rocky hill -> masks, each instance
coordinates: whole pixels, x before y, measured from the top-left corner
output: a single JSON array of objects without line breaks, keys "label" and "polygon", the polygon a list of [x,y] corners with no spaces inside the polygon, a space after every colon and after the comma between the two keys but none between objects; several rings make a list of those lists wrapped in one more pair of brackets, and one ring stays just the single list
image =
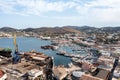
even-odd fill
[{"label": "rocky hill", "polygon": [[68,26],[71,28],[84,32],[88,33],[91,32],[107,32],[112,33],[120,31],[120,26],[114,27],[104,27],[100,28],[88,26],[74,26],[76,27],[72,26]]},{"label": "rocky hill", "polygon": [[18,30],[10,27],[2,27],[4,28],[0,28],[0,31],[5,32],[14,32]]},{"label": "rocky hill", "polygon": [[4,28],[0,28],[0,31],[7,32],[14,32],[18,31],[25,32],[32,32],[40,34],[45,34],[43,33],[48,34],[46,33],[51,34],[58,34],[71,33],[81,33],[81,32],[75,29],[68,27],[46,27],[36,28],[32,28],[20,29],[16,29],[8,27],[2,27]]},{"label": "rocky hill", "polygon": [[40,34],[57,34],[72,33],[79,33],[84,32],[88,33],[95,32],[108,32],[112,33],[120,31],[120,27],[119,26],[117,27],[105,27],[99,28],[88,26],[65,26],[61,27],[47,27],[33,28],[19,29],[15,29],[10,27],[6,27],[0,28],[0,31],[7,32],[14,32],[19,31],[24,32],[22,31],[28,32],[32,32]]}]

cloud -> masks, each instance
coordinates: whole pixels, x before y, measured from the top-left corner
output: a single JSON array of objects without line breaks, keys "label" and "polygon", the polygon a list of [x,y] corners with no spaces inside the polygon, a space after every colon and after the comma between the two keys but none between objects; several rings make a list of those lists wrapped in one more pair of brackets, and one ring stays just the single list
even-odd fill
[{"label": "cloud", "polygon": [[[44,17],[43,16],[43,15],[48,17],[52,17],[56,19],[64,20],[64,21],[68,20],[68,23],[71,19],[72,23],[74,20],[75,22],[81,24],[78,21],[82,22],[82,24],[111,24],[116,24],[120,23],[120,0],[0,0],[0,13],[12,14],[23,15],[35,15]],[[49,13],[49,12],[54,13],[52,16],[47,16],[46,13],[50,14]],[[55,13],[53,12],[57,12],[57,14],[59,15],[54,15]],[[58,14],[62,14],[60,13],[66,14],[64,15],[60,15]],[[74,15],[70,16],[73,12]],[[64,12],[68,11],[67,14]],[[67,15],[68,14],[70,15]]]},{"label": "cloud", "polygon": [[[40,15],[51,11],[60,12],[65,12],[63,11],[70,9],[68,10],[72,9],[76,10],[79,14],[84,16],[85,14],[85,16],[92,15],[100,16],[101,15],[103,16],[115,14],[118,15],[119,12],[120,14],[120,0],[69,0],[65,2],[64,0],[53,1],[41,0],[0,0],[0,12],[7,13],[15,14],[30,15]],[[109,13],[111,14],[108,14]]]},{"label": "cloud", "polygon": [[19,14],[32,15],[30,14],[35,15],[39,15],[46,12],[52,11],[61,12],[67,9],[71,8],[75,6],[75,3],[70,1],[68,2],[59,1],[53,2],[48,2],[44,0],[0,0],[0,10],[5,13],[12,13]]},{"label": "cloud", "polygon": [[77,6],[76,9],[79,13],[80,14],[83,16],[84,16],[84,18],[90,22],[88,23],[96,23],[103,24],[120,23],[120,0],[95,0],[93,1],[92,1],[88,3],[84,3],[84,5],[82,6]]}]

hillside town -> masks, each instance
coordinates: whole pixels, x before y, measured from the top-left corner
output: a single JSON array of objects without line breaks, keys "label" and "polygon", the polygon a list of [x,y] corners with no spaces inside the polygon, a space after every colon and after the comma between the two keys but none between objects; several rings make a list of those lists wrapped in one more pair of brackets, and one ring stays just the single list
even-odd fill
[{"label": "hillside town", "polygon": [[0,0],[0,80],[120,80],[120,0]]},{"label": "hillside town", "polygon": [[[46,44],[46,45],[40,47],[41,49],[46,50],[50,50],[57,51],[56,55],[63,57],[70,58],[71,62],[66,66],[62,65],[55,65],[54,62],[54,58],[56,57],[45,55],[44,53],[33,50],[26,52],[19,52],[19,48],[16,42],[14,42],[15,50],[15,52],[11,52],[13,51],[9,49],[0,48],[0,80],[120,80],[120,39],[119,32],[114,33],[102,32],[94,32],[90,33],[78,31],[76,32],[69,32],[56,34],[54,32],[54,35],[50,34],[40,34],[33,32],[28,32],[24,31],[22,35],[16,36],[19,37],[34,37],[41,40],[50,41],[51,43],[50,45]],[[18,34],[17,35],[21,33],[22,31],[10,33],[1,31],[0,34],[0,39],[5,38],[10,38],[15,39],[14,33]],[[62,49],[59,48],[65,46],[70,47],[73,52],[68,52]],[[13,53],[16,55],[11,55]],[[84,54],[84,55],[81,54],[85,53]]]}]

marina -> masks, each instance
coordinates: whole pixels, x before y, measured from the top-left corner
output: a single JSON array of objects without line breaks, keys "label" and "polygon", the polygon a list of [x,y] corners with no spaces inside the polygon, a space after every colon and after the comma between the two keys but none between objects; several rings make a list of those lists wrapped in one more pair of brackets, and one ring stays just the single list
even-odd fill
[{"label": "marina", "polygon": [[63,0],[0,0],[0,17],[1,15],[0,24],[0,80],[120,80],[120,14],[120,0]]},{"label": "marina", "polygon": [[[40,46],[42,46],[51,45],[51,41],[49,40],[42,40],[35,38],[20,37],[18,37],[17,40],[19,47],[19,51],[24,52],[34,50],[40,52],[42,52],[49,56],[53,56],[54,58],[55,65],[65,65],[65,66],[72,61],[71,60],[68,56],[68,58],[60,56],[61,55],[56,55],[57,51],[55,50],[56,51],[50,50],[45,50],[40,48]],[[0,44],[1,46],[0,47],[5,48],[12,48],[10,49],[14,50],[13,39],[14,38],[3,38],[1,39],[0,40]],[[72,57],[72,53],[70,52],[73,52],[69,46],[67,46],[63,47],[65,46],[61,47],[64,48],[67,52],[71,54]]]},{"label": "marina", "polygon": [[[101,55],[101,54],[97,48],[89,47],[85,47],[75,44],[70,41],[68,42],[64,41],[62,42],[58,42],[55,44],[53,44],[52,40],[46,40],[33,37],[18,37],[17,39],[15,38],[2,38],[0,39],[2,43],[0,43],[2,47],[1,50],[0,56],[0,60],[1,70],[4,70],[3,72],[1,71],[1,76],[4,77],[4,71],[7,73],[7,79],[24,80],[40,80],[38,79],[46,80],[50,79],[51,80],[67,80],[65,79],[72,80],[88,80],[89,76],[90,78],[90,80],[94,80],[92,79],[99,80],[109,80],[111,77],[110,73],[114,70],[118,63],[118,59],[116,58],[111,57],[112,60],[106,59],[104,58],[106,57],[110,57],[108,56]],[[114,73],[114,77],[115,76],[119,77],[119,73]],[[11,52],[11,56],[5,56],[9,54],[10,54]],[[2,52],[2,51],[4,51],[4,56]],[[7,44],[4,42],[5,41],[7,41]],[[18,53],[18,49],[19,47],[19,51]],[[105,75],[102,74],[105,73]],[[17,45],[16,43],[17,40]],[[14,46],[13,44],[14,42]]]}]

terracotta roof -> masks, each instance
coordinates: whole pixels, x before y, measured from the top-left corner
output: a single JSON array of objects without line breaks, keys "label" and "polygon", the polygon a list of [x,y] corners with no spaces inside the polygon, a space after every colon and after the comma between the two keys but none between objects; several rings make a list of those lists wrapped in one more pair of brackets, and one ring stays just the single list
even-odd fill
[{"label": "terracotta roof", "polygon": [[100,79],[107,80],[109,75],[110,71],[109,71],[102,69],[101,69],[97,75],[94,77],[102,78]]},{"label": "terracotta roof", "polygon": [[56,77],[60,79],[59,80],[63,79],[67,74],[67,72],[64,67],[58,66],[60,67],[55,67],[53,71]]},{"label": "terracotta roof", "polygon": [[94,76],[89,75],[85,74],[86,75],[81,75],[83,76],[79,79],[82,80],[102,80],[102,79],[94,77]]},{"label": "terracotta roof", "polygon": [[1,69],[0,72],[0,79],[4,74],[4,73]]},{"label": "terracotta roof", "polygon": [[108,80],[108,78],[110,73],[111,72],[103,69],[100,69],[100,70],[97,75],[93,76],[89,74],[82,75],[81,79],[79,80]]}]

